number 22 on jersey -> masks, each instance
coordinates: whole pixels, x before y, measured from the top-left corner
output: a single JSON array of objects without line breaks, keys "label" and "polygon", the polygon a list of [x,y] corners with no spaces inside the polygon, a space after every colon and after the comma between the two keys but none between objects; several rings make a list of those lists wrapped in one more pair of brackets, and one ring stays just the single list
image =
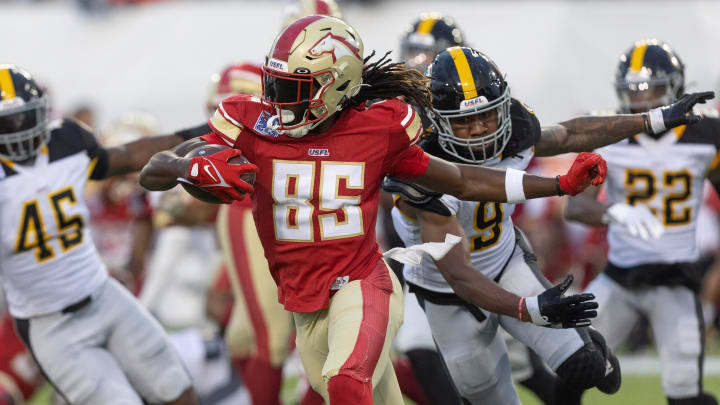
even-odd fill
[{"label": "number 22 on jersey", "polygon": [[[20,253],[34,249],[37,262],[43,262],[54,257],[55,253],[54,247],[50,242],[53,236],[48,233],[39,202],[37,199],[24,202],[14,248],[15,253]],[[53,212],[60,247],[63,252],[67,251],[82,243],[83,236],[84,221],[81,215],[67,216],[63,207],[74,205],[78,202],[73,188],[69,186],[49,194],[47,197]]]},{"label": "number 22 on jersey", "polygon": [[[685,225],[692,220],[692,211],[691,207],[681,205],[690,199],[692,187],[692,175],[688,170],[672,171],[663,171],[657,180],[654,171],[643,169],[625,169],[625,187],[631,188],[626,197],[628,205],[636,205],[640,203],[647,204],[655,198],[663,187],[667,189],[679,186],[679,191],[667,193],[662,199],[660,215],[665,226]],[[657,209],[650,208],[653,213],[657,215]]]},{"label": "number 22 on jersey", "polygon": [[[363,190],[364,186],[365,162],[339,162],[325,161],[317,162],[274,160],[272,184],[274,229],[276,239],[280,241],[301,242],[311,242],[315,240],[314,227],[319,226],[321,240],[328,240],[346,238],[362,235],[364,231],[362,213],[360,206],[361,199],[359,195],[352,196],[342,195],[340,189],[342,179],[347,190]],[[316,174],[319,174],[319,185],[318,208],[313,204]],[[315,211],[329,211],[342,210],[344,218],[341,222],[337,213],[319,214]]]}]

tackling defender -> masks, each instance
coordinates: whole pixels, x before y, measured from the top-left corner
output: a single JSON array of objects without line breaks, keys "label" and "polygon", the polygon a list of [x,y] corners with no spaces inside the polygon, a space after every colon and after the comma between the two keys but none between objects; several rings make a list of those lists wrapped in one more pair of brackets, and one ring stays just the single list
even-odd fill
[{"label": "tackling defender", "polygon": [[[596,331],[543,329],[519,322],[516,318],[488,313],[478,298],[474,280],[480,272],[508,290],[521,295],[538,294],[551,285],[537,269],[533,252],[524,236],[511,222],[515,204],[466,201],[447,195],[418,190],[405,182],[389,179],[383,188],[401,194],[392,218],[406,245],[442,241],[447,233],[466,237],[464,244],[451,250],[445,258],[434,262],[428,259],[419,266],[405,266],[404,277],[422,304],[433,332],[433,336],[456,386],[465,399],[473,404],[520,403],[510,378],[510,366],[502,336],[496,333],[498,325],[536,352],[561,377],[555,399],[564,404],[579,403],[581,390],[596,386],[610,394],[619,389],[620,377],[617,361],[606,348],[603,338]],[[510,89],[499,69],[486,55],[467,47],[453,47],[439,53],[428,70],[436,115],[430,132],[419,143],[427,153],[452,161],[513,170],[525,170],[534,155],[545,156],[588,150],[623,139],[643,129],[644,120],[641,115],[621,115],[609,117],[580,117],[562,123],[541,128],[537,117],[524,104],[510,96]],[[680,104],[667,107],[668,113],[656,118],[667,127],[681,125],[700,118],[684,114],[693,104]]]},{"label": "tackling defender", "polygon": [[[362,41],[354,28],[336,18],[313,15],[297,20],[277,36],[263,68],[264,84],[263,99],[237,95],[222,102],[210,122],[214,132],[175,150],[156,154],[141,173],[141,185],[157,191],[172,187],[183,177],[228,201],[242,197],[240,191],[253,192],[253,187],[239,179],[239,174],[258,170],[253,197],[253,215],[273,277],[278,285],[279,299],[295,317],[298,351],[312,386],[332,405],[403,404],[388,352],[390,344],[402,320],[402,294],[397,280],[383,262],[374,236],[380,184],[386,174],[413,179],[418,183],[467,200],[517,201],[566,193],[575,194],[592,184],[600,184],[604,177],[604,162],[595,154],[581,154],[566,174],[553,179],[467,165],[454,164],[429,156],[414,145],[423,129],[415,110],[395,97],[402,96],[414,105],[431,108],[429,93],[419,72],[405,69],[385,59],[365,64]],[[561,298],[557,287],[538,297],[522,299],[487,280],[488,308],[513,317],[520,311],[529,322],[528,306],[554,323],[588,322],[587,318],[594,316],[592,296],[582,295]],[[234,148],[205,157],[183,158],[185,152],[206,142],[228,145]],[[228,158],[245,154],[254,164],[227,164]]]},{"label": "tackling defender", "polygon": [[[702,200],[703,181],[707,178],[720,191],[720,119],[705,117],[695,125],[672,128],[659,126],[637,131],[637,135],[622,142],[598,150],[608,161],[607,205],[597,201],[597,190],[589,191],[569,200],[566,215],[568,219],[596,226],[608,225],[609,262],[604,271],[587,288],[596,295],[602,306],[595,326],[606,336],[609,347],[614,348],[625,340],[641,314],[646,315],[650,322],[661,360],[663,389],[670,405],[707,405],[718,404],[713,395],[702,392],[702,368],[704,353],[704,323],[698,296],[700,284],[699,255],[695,236],[698,210]],[[616,74],[616,88],[622,111],[658,113],[656,107],[671,102],[688,102],[684,92],[684,66],[679,57],[665,42],[652,39],[637,42],[621,55]]]},{"label": "tackling defender", "polygon": [[184,139],[175,135],[148,138],[111,148],[101,148],[87,128],[69,118],[47,123],[47,100],[28,72],[11,65],[0,65],[0,227],[3,231],[0,246],[0,266],[2,283],[17,330],[50,383],[71,404],[143,404],[143,399],[155,403],[196,404],[190,378],[159,325],[118,282],[109,278],[106,268],[93,245],[88,226],[89,214],[83,196],[88,179],[101,179],[138,170],[154,152],[180,143]]}]

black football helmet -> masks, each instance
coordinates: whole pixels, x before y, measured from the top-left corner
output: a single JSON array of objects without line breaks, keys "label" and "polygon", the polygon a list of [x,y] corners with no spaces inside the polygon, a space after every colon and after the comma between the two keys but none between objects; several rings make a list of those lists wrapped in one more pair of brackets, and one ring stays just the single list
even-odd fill
[{"label": "black football helmet", "polygon": [[19,162],[27,160],[35,156],[47,142],[49,138],[47,115],[47,101],[41,89],[35,82],[29,73],[13,65],[7,65],[0,64],[0,157]]},{"label": "black football helmet", "polygon": [[[647,111],[652,108],[670,104],[682,95],[684,91],[684,65],[676,53],[665,43],[656,39],[646,39],[634,43],[626,52],[621,55],[615,76],[615,87],[620,103],[621,110],[626,113]],[[646,97],[638,97],[640,93],[646,94]],[[638,98],[644,101],[631,101]]]},{"label": "black football helmet", "polygon": [[[427,114],[432,124],[430,139],[436,135],[437,142],[443,151],[462,162],[479,164],[500,156],[507,144],[512,130],[510,112],[511,99],[509,86],[498,68],[491,59],[479,51],[466,47],[451,47],[440,53],[435,57],[428,70],[433,105],[435,114]],[[497,130],[481,137],[467,139],[455,136],[450,123],[451,119],[490,112],[497,109],[498,125]]]},{"label": "black football helmet", "polygon": [[437,54],[448,47],[465,45],[463,34],[457,26],[452,18],[439,13],[423,13],[407,30],[401,41],[400,50],[400,59],[408,64],[409,68],[416,69],[424,74],[429,64]]}]

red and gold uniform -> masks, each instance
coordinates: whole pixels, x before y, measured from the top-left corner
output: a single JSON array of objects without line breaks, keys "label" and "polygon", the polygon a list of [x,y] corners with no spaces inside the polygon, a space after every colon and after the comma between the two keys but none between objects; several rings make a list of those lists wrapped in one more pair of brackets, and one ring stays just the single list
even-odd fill
[{"label": "red and gold uniform", "polygon": [[278,287],[278,300],[295,316],[298,349],[312,386],[327,399],[327,380],[335,375],[342,374],[363,382],[372,381],[376,392],[397,389],[387,353],[391,341],[402,320],[402,299],[399,284],[383,262],[375,237],[375,226],[381,180],[388,174],[399,177],[418,177],[426,170],[430,158],[414,144],[422,129],[419,116],[406,104],[396,99],[351,108],[343,112],[328,132],[299,138],[292,138],[275,132],[266,124],[274,112],[257,98],[246,96],[233,96],[223,102],[210,120],[213,133],[203,137],[210,143],[224,143],[239,149],[258,167],[252,203],[255,224],[273,277]]}]

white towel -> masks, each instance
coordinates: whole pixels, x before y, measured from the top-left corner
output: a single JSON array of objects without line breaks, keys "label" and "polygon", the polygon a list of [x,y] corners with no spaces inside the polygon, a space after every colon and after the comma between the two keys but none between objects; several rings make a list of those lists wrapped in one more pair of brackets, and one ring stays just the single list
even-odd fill
[{"label": "white towel", "polygon": [[420,266],[423,254],[428,254],[435,260],[442,259],[454,246],[460,242],[462,238],[458,236],[446,233],[445,242],[430,242],[411,246],[404,248],[397,247],[389,250],[383,254],[384,258],[392,259],[405,264]]}]

